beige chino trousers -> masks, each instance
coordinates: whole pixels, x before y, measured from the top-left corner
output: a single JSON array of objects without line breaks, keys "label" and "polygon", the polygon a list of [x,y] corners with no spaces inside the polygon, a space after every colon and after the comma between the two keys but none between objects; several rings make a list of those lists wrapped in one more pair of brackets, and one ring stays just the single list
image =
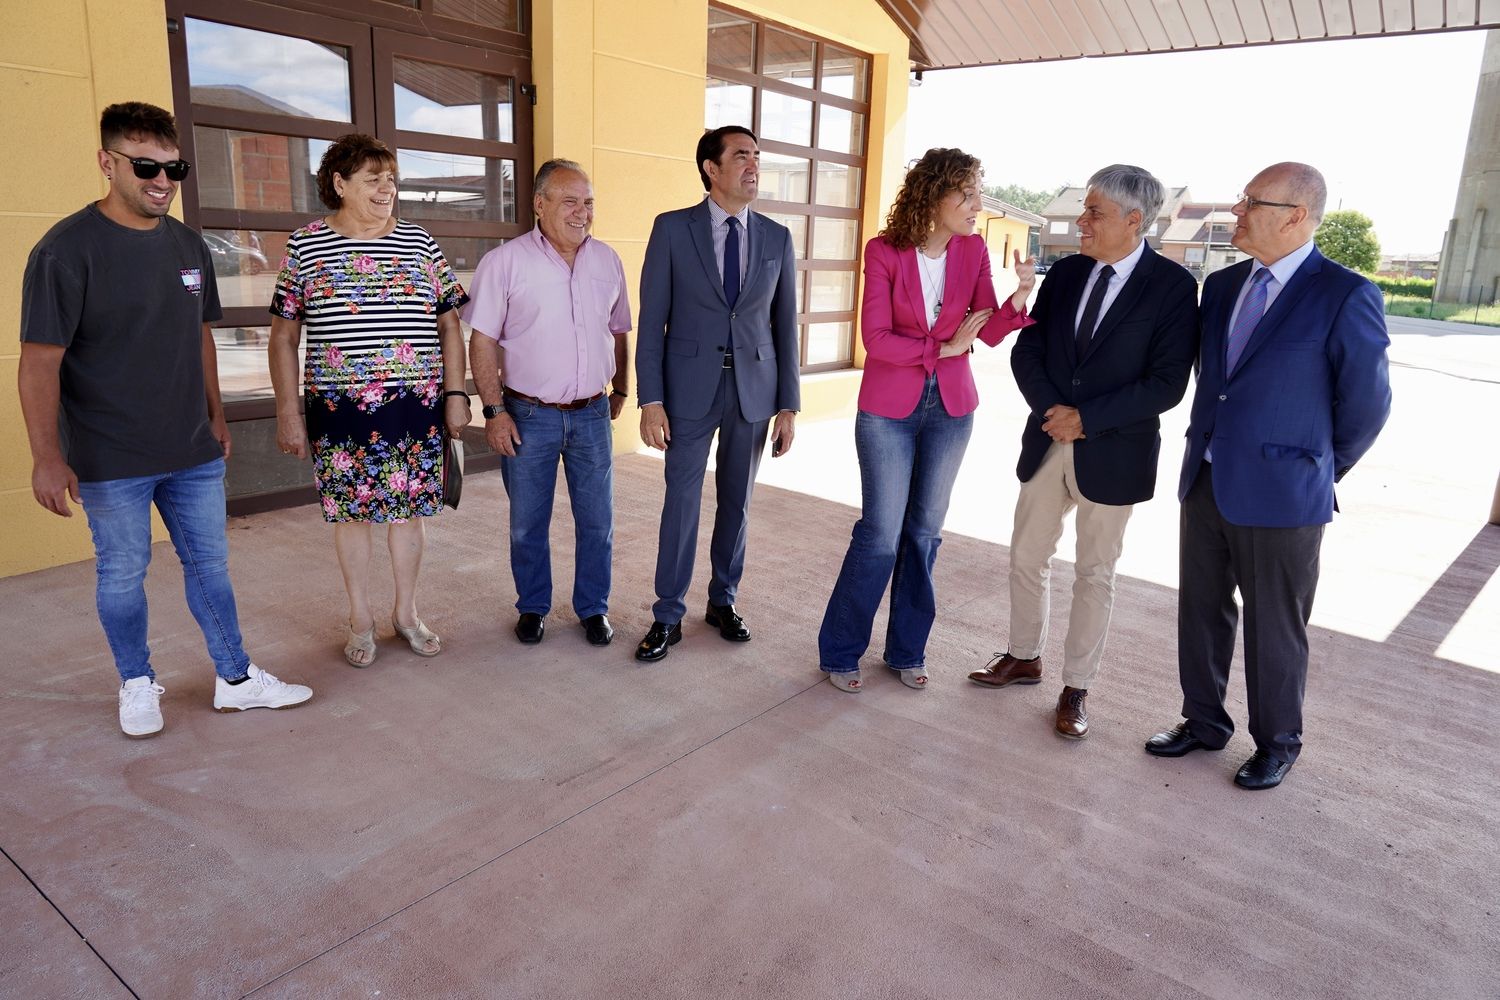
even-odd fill
[{"label": "beige chino trousers", "polygon": [[1073,443],[1053,443],[1033,477],[1022,485],[1016,506],[1010,556],[1010,619],[1009,654],[1021,660],[1039,656],[1047,643],[1051,560],[1061,536],[1065,515],[1076,507],[1076,567],[1062,675],[1063,685],[1087,690],[1098,676],[1111,615],[1115,590],[1115,565],[1123,549],[1123,536],[1134,505],[1115,506],[1091,502],[1079,491],[1075,473]]}]

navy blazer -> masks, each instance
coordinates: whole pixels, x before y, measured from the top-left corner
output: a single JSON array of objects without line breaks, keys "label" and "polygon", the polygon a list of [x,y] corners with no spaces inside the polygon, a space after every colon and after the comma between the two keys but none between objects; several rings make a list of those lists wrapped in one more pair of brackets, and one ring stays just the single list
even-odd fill
[{"label": "navy blazer", "polygon": [[1235,371],[1225,377],[1228,324],[1236,300],[1253,267],[1249,259],[1209,276],[1204,287],[1199,371],[1178,495],[1185,500],[1211,442],[1214,497],[1224,518],[1235,525],[1259,527],[1297,527],[1327,523],[1335,510],[1334,485],[1374,443],[1389,414],[1391,402],[1382,294],[1370,281],[1330,260],[1314,249],[1282,290],[1247,342]]},{"label": "navy blazer", "polygon": [[747,229],[749,255],[744,285],[732,310],[727,302],[714,252],[707,199],[692,207],[657,216],[646,250],[641,279],[636,359],[638,401],[663,403],[668,418],[699,419],[708,413],[720,381],[723,355],[732,345],[734,374],[742,416],[752,422],[767,420],[781,410],[800,410],[800,341],[796,319],[795,259],[788,229],[753,211]]},{"label": "navy blazer", "polygon": [[1132,274],[1100,321],[1083,357],[1077,357],[1075,338],[1076,314],[1095,259],[1076,253],[1054,264],[1043,280],[1032,315],[1038,322],[1019,333],[1011,357],[1012,371],[1032,413],[1024,429],[1017,475],[1025,483],[1035,474],[1053,440],[1040,429],[1047,410],[1058,403],[1078,409],[1085,437],[1074,443],[1074,464],[1078,487],[1084,496],[1095,503],[1127,506],[1153,497],[1160,446],[1160,415],[1179,404],[1185,393],[1198,341],[1197,283],[1183,267],[1146,247]]}]

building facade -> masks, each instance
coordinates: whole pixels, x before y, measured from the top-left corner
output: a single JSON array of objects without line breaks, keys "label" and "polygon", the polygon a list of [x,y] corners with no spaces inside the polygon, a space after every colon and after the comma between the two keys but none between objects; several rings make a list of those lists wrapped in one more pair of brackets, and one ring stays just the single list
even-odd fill
[{"label": "building facade", "polygon": [[1438,301],[1487,305],[1500,301],[1500,29],[1491,29],[1487,34],[1462,171],[1453,215],[1443,242],[1436,292]]},{"label": "building facade", "polygon": [[[372,0],[110,0],[19,6],[0,44],[0,94],[20,135],[47,136],[48,165],[0,194],[0,265],[11,278],[0,292],[0,311],[18,328],[20,276],[30,249],[52,224],[105,193],[94,159],[100,108],[135,98],[171,108],[178,114],[184,155],[196,164],[174,210],[203,233],[214,255],[226,315],[216,332],[236,448],[229,481],[234,511],[286,502],[309,478],[307,467],[277,454],[265,356],[269,288],[289,231],[322,213],[309,182],[324,147],[344,131],[370,131],[397,150],[402,176],[400,214],[430,229],[462,275],[471,273],[483,251],[530,228],[530,179],[536,164],[556,155],[577,160],[592,174],[598,205],[594,234],[619,250],[634,290],[654,215],[702,198],[692,150],[705,125],[743,120],[763,138],[762,210],[791,227],[798,246],[805,420],[847,411],[856,394],[862,355],[856,333],[860,246],[875,233],[902,177],[910,42],[876,1],[626,4],[602,0],[412,0],[404,5]],[[58,519],[37,505],[31,494],[29,453],[15,389],[19,344],[15,339],[0,347],[0,397],[0,576],[90,557],[85,518]],[[635,413],[626,412],[616,426],[618,451],[638,447]]]}]

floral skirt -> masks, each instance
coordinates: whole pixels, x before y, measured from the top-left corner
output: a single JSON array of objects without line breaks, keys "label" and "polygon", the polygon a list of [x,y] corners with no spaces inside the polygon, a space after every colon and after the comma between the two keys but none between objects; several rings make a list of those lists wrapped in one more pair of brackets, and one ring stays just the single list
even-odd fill
[{"label": "floral skirt", "polygon": [[428,405],[421,394],[410,392],[395,394],[371,409],[361,409],[360,401],[308,389],[307,428],[311,444],[315,479],[326,522],[395,522],[438,513],[442,505],[443,421],[437,405]]}]

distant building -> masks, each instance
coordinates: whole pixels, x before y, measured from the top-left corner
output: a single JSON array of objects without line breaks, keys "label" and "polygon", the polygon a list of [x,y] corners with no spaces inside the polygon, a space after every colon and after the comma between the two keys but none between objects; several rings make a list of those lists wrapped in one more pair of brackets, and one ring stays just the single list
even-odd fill
[{"label": "distant building", "polygon": [[[1061,257],[1078,252],[1079,242],[1076,221],[1082,211],[1087,189],[1083,187],[1065,187],[1041,211],[1045,221],[1040,236],[1040,260],[1050,263]],[[1162,237],[1179,211],[1181,205],[1188,197],[1188,189],[1184,187],[1167,188],[1167,196],[1158,218],[1147,231],[1147,239],[1153,249],[1161,250]]]},{"label": "distant building", "polygon": [[[989,250],[993,273],[996,278],[997,292],[1005,292],[1007,285],[999,279],[1001,273],[1013,265],[1012,250],[1018,250],[1024,258],[1038,255],[1039,238],[1046,221],[1043,217],[984,194],[976,228],[984,238]],[[1013,280],[1008,287],[1014,288]]]},{"label": "distant building", "polygon": [[[1235,222],[1231,201],[1194,202],[1186,186],[1168,188],[1166,200],[1157,219],[1147,231],[1146,239],[1150,246],[1164,256],[1184,265],[1200,281],[1208,274],[1237,262],[1246,256],[1230,244]],[[1077,219],[1082,211],[1086,188],[1069,187],[1063,189],[1043,210],[1044,223],[1040,239],[1040,260],[1049,263],[1079,250]]]},{"label": "distant building", "polygon": [[1438,301],[1491,304],[1500,300],[1500,29],[1491,29],[1487,34],[1462,172],[1452,217],[1444,241],[1436,293]]},{"label": "distant building", "polygon": [[1179,207],[1178,213],[1162,236],[1159,248],[1163,255],[1183,265],[1200,281],[1208,274],[1241,260],[1245,255],[1230,243],[1236,221],[1229,202],[1199,203],[1183,201]]},{"label": "distant building", "polygon": [[1415,277],[1427,279],[1434,279],[1439,271],[1440,255],[1435,253],[1424,254],[1382,255],[1377,274],[1386,277]]}]

